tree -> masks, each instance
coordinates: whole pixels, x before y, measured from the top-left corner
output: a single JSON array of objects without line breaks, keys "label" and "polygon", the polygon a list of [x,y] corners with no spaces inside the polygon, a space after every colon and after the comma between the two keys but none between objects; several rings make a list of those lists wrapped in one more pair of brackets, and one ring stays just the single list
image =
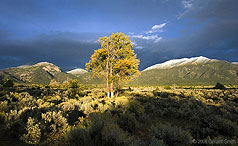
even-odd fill
[{"label": "tree", "polygon": [[112,35],[108,37],[104,36],[106,37],[99,38],[99,41],[101,45],[101,49],[95,50],[94,54],[91,56],[91,60],[86,65],[86,70],[91,71],[93,72],[93,76],[95,77],[99,77],[104,76],[106,81],[106,85],[108,94],[108,97],[113,97],[114,95],[114,89],[115,85],[118,91],[122,82],[128,81],[134,78],[139,75],[140,75],[140,73],[138,69],[139,61],[140,60],[136,59],[136,55],[132,49],[133,46],[128,36],[127,36],[122,33],[112,33]]},{"label": "tree", "polygon": [[215,89],[226,89],[226,88],[223,84],[219,83],[217,83],[214,88]]}]

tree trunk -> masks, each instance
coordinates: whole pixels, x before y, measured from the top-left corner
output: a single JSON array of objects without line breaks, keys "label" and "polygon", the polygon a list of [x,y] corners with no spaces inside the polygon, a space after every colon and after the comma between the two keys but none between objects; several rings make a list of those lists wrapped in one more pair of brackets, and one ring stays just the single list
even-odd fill
[{"label": "tree trunk", "polygon": [[109,81],[109,60],[106,65],[106,80],[107,90],[107,94],[108,98],[110,98],[110,94]]},{"label": "tree trunk", "polygon": [[111,97],[114,97],[113,85],[113,81],[112,80],[111,87]]},{"label": "tree trunk", "polygon": [[108,80],[108,75],[106,79],[107,91],[107,97],[110,98],[110,92]]},{"label": "tree trunk", "polygon": [[[111,79],[111,84],[110,89],[111,87],[110,91],[111,89],[111,97],[114,97],[113,84],[113,79]],[[113,75],[112,70],[112,63],[110,63],[110,77],[112,78]]]},{"label": "tree trunk", "polygon": [[120,79],[119,77],[117,84],[117,90],[116,97],[118,97],[120,88]]},{"label": "tree trunk", "polygon": [[107,55],[108,55],[106,67],[107,80],[106,78],[107,82],[106,85],[107,83],[107,93],[109,99],[110,97],[110,93],[109,80],[109,71],[110,73],[109,67],[110,69],[109,63],[110,59],[109,61],[109,46],[107,46]]}]

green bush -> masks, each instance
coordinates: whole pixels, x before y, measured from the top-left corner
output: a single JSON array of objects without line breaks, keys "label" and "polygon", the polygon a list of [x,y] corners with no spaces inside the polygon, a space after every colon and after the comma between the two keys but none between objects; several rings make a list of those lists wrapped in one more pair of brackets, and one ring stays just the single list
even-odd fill
[{"label": "green bush", "polygon": [[[130,142],[130,138],[128,136],[123,130],[119,128],[117,124],[113,123],[111,123],[106,125],[105,125],[102,130],[101,135],[102,133],[102,145],[107,146],[128,146]],[[98,144],[96,143],[95,143],[96,145]]]},{"label": "green bush", "polygon": [[68,144],[71,146],[92,146],[92,140],[89,133],[86,129],[80,128],[73,128],[69,131],[68,136]]},{"label": "green bush", "polygon": [[[126,146],[130,144],[131,140],[129,136],[121,129],[119,127],[116,123],[115,120],[110,114],[93,113],[91,114],[90,114],[88,118],[81,122],[82,126],[81,124],[77,129],[72,129],[69,134],[69,138],[68,139],[70,144],[74,145],[97,146]],[[79,140],[80,141],[82,142],[80,144]]]},{"label": "green bush", "polygon": [[28,134],[24,134],[21,138],[24,142],[31,144],[38,144],[40,142],[41,136],[41,131],[39,127],[39,123],[36,122],[33,118],[29,117],[28,120],[26,129],[27,133]]},{"label": "green bush", "polygon": [[220,117],[217,116],[214,118],[215,126],[211,128],[213,128],[217,130],[218,130],[219,133],[224,136],[230,136],[230,137],[234,136],[238,136],[238,125],[231,121],[227,119],[224,119]]},{"label": "green bush", "polygon": [[121,114],[118,118],[117,122],[120,128],[121,128],[126,131],[130,132],[134,132],[136,130],[137,126],[137,122],[133,114],[127,113],[125,114]]},{"label": "green bush", "polygon": [[128,111],[132,112],[133,113],[137,116],[140,116],[144,114],[144,106],[142,105],[137,101],[131,101],[133,102],[129,102],[128,107]]},{"label": "green bush", "polygon": [[113,117],[109,114],[92,113],[93,114],[90,114],[88,119],[90,122],[89,127],[88,125],[90,134],[93,137],[91,138],[99,139],[97,138],[101,139],[97,136],[100,136],[103,128],[104,128],[104,126],[109,124],[114,123],[114,121]]},{"label": "green bush", "polygon": [[176,145],[177,146],[183,146],[190,145],[192,137],[191,136],[188,132],[184,131],[180,128],[175,126],[171,126],[170,124],[164,124],[158,123],[158,124],[154,126],[153,124],[150,130],[153,136],[159,140],[163,140],[167,145],[172,146]]},{"label": "green bush", "polygon": [[42,128],[44,130],[44,134],[43,137],[48,145],[52,145],[58,143],[65,140],[63,139],[66,137],[64,137],[69,126],[68,127],[67,119],[63,116],[61,111],[58,112],[54,111],[52,112],[47,112],[44,114],[42,113],[41,115],[42,119],[41,123],[45,123],[44,124]]}]

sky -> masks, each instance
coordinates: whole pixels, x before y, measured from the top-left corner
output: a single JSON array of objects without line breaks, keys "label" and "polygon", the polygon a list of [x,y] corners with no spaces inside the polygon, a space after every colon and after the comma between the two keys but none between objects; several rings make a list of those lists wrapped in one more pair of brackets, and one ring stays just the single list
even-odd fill
[{"label": "sky", "polygon": [[51,62],[65,70],[77,68],[85,68],[85,65],[89,60],[95,49],[99,49],[100,45],[98,41],[99,37],[110,36],[112,33],[121,32],[129,36],[134,46],[133,48],[140,62],[139,70],[142,70],[149,66],[169,60],[178,58],[203,56],[214,59],[218,59],[233,62],[238,62],[238,0],[99,0],[0,0],[0,69],[17,66],[25,64],[31,64],[43,61]]}]

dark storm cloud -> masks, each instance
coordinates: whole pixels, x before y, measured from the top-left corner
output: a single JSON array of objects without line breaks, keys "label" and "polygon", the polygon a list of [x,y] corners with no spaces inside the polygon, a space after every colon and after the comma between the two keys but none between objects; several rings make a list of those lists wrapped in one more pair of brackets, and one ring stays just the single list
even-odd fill
[{"label": "dark storm cloud", "polygon": [[181,18],[185,17],[189,17],[197,20],[198,21],[205,21],[210,19],[223,20],[232,19],[236,19],[236,18],[238,11],[237,6],[238,8],[238,1],[236,0],[195,0],[192,2],[192,6],[185,11],[182,15]]},{"label": "dark storm cloud", "polygon": [[[63,33],[59,33],[54,35],[43,35],[33,38],[24,40],[0,41],[0,58],[1,64],[0,68],[4,68],[9,66],[15,66],[23,64],[31,63],[35,63],[41,61],[46,61],[54,63],[58,65],[64,69],[71,69],[75,67],[79,67],[84,68],[85,63],[89,61],[91,55],[95,49],[99,48],[99,44],[96,40],[98,39],[92,40],[93,36],[97,39],[97,35],[90,34],[85,35],[83,34]],[[88,36],[91,39],[87,39]]]}]

